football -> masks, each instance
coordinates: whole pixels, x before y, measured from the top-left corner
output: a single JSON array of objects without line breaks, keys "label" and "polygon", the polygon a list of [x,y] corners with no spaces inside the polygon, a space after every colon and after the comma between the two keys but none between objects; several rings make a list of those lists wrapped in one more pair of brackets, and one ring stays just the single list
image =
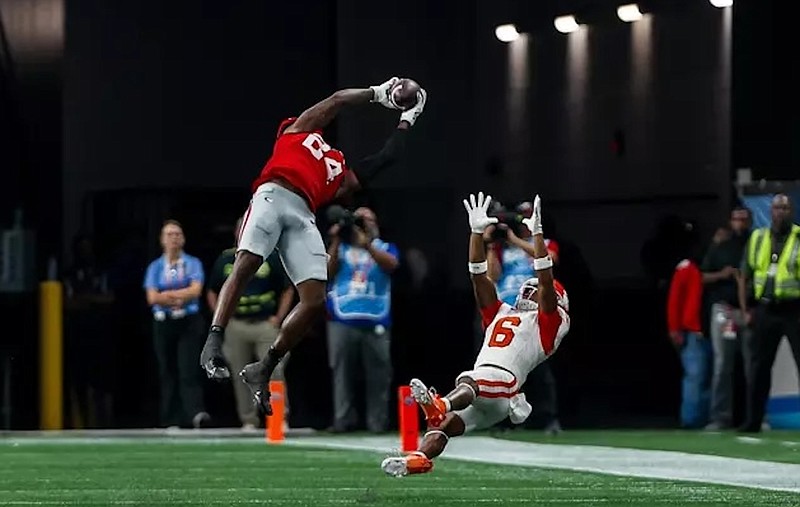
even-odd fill
[{"label": "football", "polygon": [[402,78],[391,91],[393,101],[404,110],[407,110],[415,106],[417,102],[417,92],[419,92],[421,88],[417,82],[411,79],[406,78]]}]

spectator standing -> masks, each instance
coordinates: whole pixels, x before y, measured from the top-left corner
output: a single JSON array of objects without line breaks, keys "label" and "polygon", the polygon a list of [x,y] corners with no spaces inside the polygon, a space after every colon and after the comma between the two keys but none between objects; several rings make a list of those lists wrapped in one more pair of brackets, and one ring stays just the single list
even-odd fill
[{"label": "spectator standing", "polygon": [[200,311],[199,299],[204,284],[204,272],[201,260],[184,252],[185,237],[181,224],[175,220],[166,220],[163,225],[160,236],[163,254],[148,265],[144,282],[147,302],[151,309],[153,318],[153,338],[159,373],[161,396],[161,425],[168,427],[179,427],[191,420],[191,425],[197,428],[207,425],[211,419],[205,408],[201,369],[197,365],[197,360],[204,343],[204,324]]}]

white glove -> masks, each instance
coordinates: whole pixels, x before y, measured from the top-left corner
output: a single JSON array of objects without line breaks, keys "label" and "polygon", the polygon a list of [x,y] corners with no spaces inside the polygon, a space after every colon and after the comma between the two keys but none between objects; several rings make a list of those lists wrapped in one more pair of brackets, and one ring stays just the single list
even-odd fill
[{"label": "white glove", "polygon": [[530,231],[534,235],[539,234],[543,234],[541,219],[541,200],[538,194],[536,196],[533,203],[533,207],[532,214],[530,218],[523,219],[522,222]]},{"label": "white glove", "polygon": [[470,194],[469,202],[466,198],[462,201],[468,214],[469,225],[473,233],[478,234],[483,234],[486,228],[490,225],[498,222],[497,217],[487,217],[487,211],[491,200],[491,196],[484,197],[483,192],[479,192],[477,199],[474,194]]},{"label": "white glove", "polygon": [[417,103],[413,107],[408,110],[403,112],[400,117],[400,121],[407,121],[412,127],[418,118],[422,113],[424,109],[427,98],[427,93],[422,87],[417,93]]},{"label": "white glove", "polygon": [[400,80],[398,77],[393,77],[379,85],[374,85],[369,88],[373,91],[373,98],[371,102],[380,104],[390,109],[397,110],[401,108],[395,104],[391,96],[391,91]]}]

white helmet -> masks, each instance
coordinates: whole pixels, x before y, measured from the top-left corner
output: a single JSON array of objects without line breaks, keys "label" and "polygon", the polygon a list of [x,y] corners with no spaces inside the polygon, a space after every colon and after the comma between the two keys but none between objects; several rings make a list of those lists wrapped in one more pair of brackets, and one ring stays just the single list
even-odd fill
[{"label": "white helmet", "polygon": [[[515,303],[515,308],[520,311],[530,311],[538,309],[538,302],[536,297],[536,293],[538,289],[538,279],[534,277],[526,280],[520,287]],[[567,293],[562,284],[554,279],[554,287],[557,297],[557,304],[566,311],[569,312],[569,301]]]}]

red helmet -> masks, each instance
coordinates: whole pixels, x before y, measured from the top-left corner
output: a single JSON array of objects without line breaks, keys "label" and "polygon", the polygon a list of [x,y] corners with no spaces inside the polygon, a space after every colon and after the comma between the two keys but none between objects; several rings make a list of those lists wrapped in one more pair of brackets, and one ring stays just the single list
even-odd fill
[{"label": "red helmet", "polygon": [[296,117],[291,117],[282,121],[279,126],[276,137],[280,137],[288,127],[294,123],[298,118]]},{"label": "red helmet", "polygon": [[[523,311],[538,310],[538,302],[536,295],[538,288],[538,278],[528,278],[521,286],[515,304],[517,310]],[[554,288],[556,293],[558,306],[562,307],[565,311],[569,312],[569,301],[567,293],[560,281],[554,280]]]}]

